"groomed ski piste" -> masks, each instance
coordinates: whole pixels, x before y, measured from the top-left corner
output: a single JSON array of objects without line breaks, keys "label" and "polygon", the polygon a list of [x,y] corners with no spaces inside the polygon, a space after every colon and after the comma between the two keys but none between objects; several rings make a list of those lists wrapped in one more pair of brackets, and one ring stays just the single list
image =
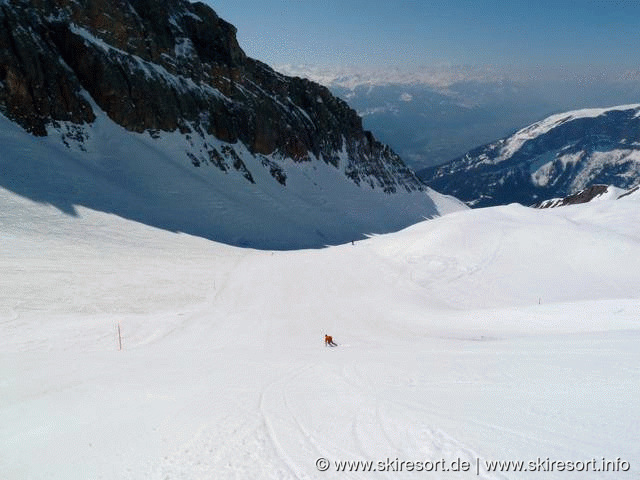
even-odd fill
[{"label": "groomed ski piste", "polygon": [[[456,212],[396,232],[324,249],[275,251],[240,248],[153,227],[77,205],[74,216],[0,188],[0,326],[0,478],[4,480],[45,479],[359,479],[363,478],[516,479],[633,479],[640,473],[640,401],[640,194],[546,211],[516,205]],[[522,462],[529,472],[489,472],[493,461]],[[324,333],[332,335],[339,347],[323,347]]]},{"label": "groomed ski piste", "polygon": [[[497,460],[588,462],[621,459],[631,465],[631,472],[547,472],[545,478],[634,478],[640,461],[638,428],[640,243],[639,195],[591,204],[541,211],[515,205],[454,213],[398,232],[328,249],[276,252],[242,249],[157,229],[80,207],[76,218],[1,190],[2,238],[0,249],[3,346],[0,352],[0,479],[158,478],[163,479],[258,478],[398,478],[399,472],[337,472],[333,461],[469,461],[472,472],[441,472],[437,478],[470,478],[478,462]],[[479,478],[526,478],[527,473],[490,473],[481,468]],[[324,348],[323,333],[327,332],[346,348]],[[315,464],[319,457],[331,461],[329,470],[321,473]],[[404,471],[401,478],[422,477],[425,473]],[[119,351],[117,326],[121,329],[123,349]]]}]

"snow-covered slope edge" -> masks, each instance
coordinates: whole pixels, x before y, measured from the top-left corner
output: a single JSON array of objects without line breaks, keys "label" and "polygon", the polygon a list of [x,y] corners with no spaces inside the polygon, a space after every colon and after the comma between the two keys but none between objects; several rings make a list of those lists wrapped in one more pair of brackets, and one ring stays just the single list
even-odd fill
[{"label": "snow-covered slope edge", "polygon": [[520,130],[512,136],[473,150],[461,157],[443,165],[421,171],[420,176],[427,184],[438,190],[455,196],[474,206],[488,206],[517,202],[528,206],[549,199],[569,196],[594,184],[606,184],[621,188],[629,188],[640,182],[640,105],[624,105],[608,108],[578,110],[555,115]]},{"label": "snow-covered slope edge", "polygon": [[[432,190],[405,192],[392,195],[368,186],[358,186],[343,174],[349,163],[345,155],[340,157],[337,167],[319,161],[299,163],[280,157],[253,154],[240,144],[227,144],[208,134],[186,136],[177,132],[139,133],[130,132],[115,124],[96,108],[98,114],[93,124],[81,126],[57,122],[58,127],[50,127],[48,137],[33,137],[0,115],[0,140],[3,150],[0,160],[0,186],[28,198],[55,206],[65,212],[75,216],[78,205],[106,212],[165,229],[184,232],[230,244],[269,249],[285,249],[323,246],[351,241],[368,234],[394,231],[411,224],[464,206],[456,200],[439,198],[436,206]],[[251,169],[253,183],[247,181],[245,170],[230,168],[224,171],[211,165],[193,166],[193,158],[202,157],[212,148],[243,158],[245,165]],[[286,177],[286,186],[281,184],[270,170],[279,168]]]}]

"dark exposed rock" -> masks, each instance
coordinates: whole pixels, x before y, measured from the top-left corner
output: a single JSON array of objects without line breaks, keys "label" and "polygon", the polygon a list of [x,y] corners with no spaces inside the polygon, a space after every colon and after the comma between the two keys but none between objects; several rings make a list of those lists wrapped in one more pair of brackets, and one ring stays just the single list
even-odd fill
[{"label": "dark exposed rock", "polygon": [[80,95],[81,85],[59,60],[59,55],[50,37],[30,3],[0,3],[0,110],[33,134],[46,135],[46,124],[53,120],[70,121],[77,123],[91,122],[95,118],[89,103]]},{"label": "dark exposed rock", "polygon": [[[564,198],[557,198],[546,200],[537,204],[533,205],[533,208],[540,208],[540,209],[561,207],[571,205],[587,203],[607,193],[609,193],[612,187],[607,185],[592,185],[592,186],[568,196]],[[622,193],[618,193],[615,199],[618,200],[633,194],[640,190],[640,186],[635,186]]]},{"label": "dark exposed rock", "polygon": [[[178,0],[5,0],[0,7],[0,111],[32,133],[45,136],[49,125],[59,120],[80,124],[93,122],[95,116],[92,101],[115,122],[131,131],[156,134],[160,131],[206,132],[227,143],[242,142],[253,154],[270,155],[302,162],[316,158],[337,167],[342,153],[346,151],[347,173],[354,182],[393,192],[400,188],[410,191],[424,189],[423,185],[392,151],[363,130],[360,117],[327,89],[307,80],[283,76],[261,62],[248,58],[237,43],[235,27],[221,19],[205,4]],[[233,152],[221,152],[211,149],[205,156],[191,155],[194,167],[209,163],[223,170],[232,166],[253,183],[253,177],[242,160]],[[286,184],[286,175],[282,168],[269,164],[269,170],[279,183]]]},{"label": "dark exposed rock", "polygon": [[268,168],[270,173],[281,185],[286,186],[286,182],[287,176],[283,169],[276,162],[272,161],[265,157],[261,157],[261,162],[263,166]]},{"label": "dark exposed rock", "polygon": [[561,199],[554,199],[538,203],[533,208],[553,208],[563,206],[587,203],[599,196],[607,192],[609,187],[606,185],[593,185],[585,189]]}]

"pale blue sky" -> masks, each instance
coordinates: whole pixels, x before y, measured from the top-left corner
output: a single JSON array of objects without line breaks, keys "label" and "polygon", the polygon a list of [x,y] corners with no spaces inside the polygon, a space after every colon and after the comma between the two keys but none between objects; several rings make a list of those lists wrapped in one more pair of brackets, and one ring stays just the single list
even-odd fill
[{"label": "pale blue sky", "polygon": [[640,66],[640,2],[636,0],[478,1],[449,0],[397,1],[361,0],[205,0],[220,16],[238,27],[238,39],[243,49],[251,56],[272,65],[297,64],[329,66],[382,67],[390,66],[404,68],[445,64],[462,65],[491,65],[499,67],[534,69],[543,68],[609,68],[636,69]]}]

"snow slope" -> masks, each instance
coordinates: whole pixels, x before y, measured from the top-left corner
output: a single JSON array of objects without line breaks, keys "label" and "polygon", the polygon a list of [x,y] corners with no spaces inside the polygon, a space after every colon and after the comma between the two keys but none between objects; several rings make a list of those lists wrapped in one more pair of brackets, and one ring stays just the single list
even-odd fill
[{"label": "snow slope", "polygon": [[[0,478],[7,480],[38,479],[178,479],[485,478],[632,479],[640,470],[638,386],[640,382],[640,296],[640,195],[544,211],[514,205],[457,212],[390,234],[320,250],[278,251],[243,249],[138,223],[76,205],[73,216],[1,188],[0,193],[0,323],[4,335],[0,355]],[[486,461],[529,461],[540,470],[546,461],[582,462],[582,468],[600,468],[603,457],[629,472],[489,472]],[[469,472],[389,472],[396,462],[469,462]],[[338,472],[335,461],[371,460],[385,472]],[[332,349],[322,346],[323,333],[330,333],[341,346]],[[318,471],[318,458],[329,459],[329,471]],[[123,336],[123,351],[118,350],[117,325]]]},{"label": "snow slope", "polygon": [[[241,143],[227,144],[208,134],[181,134],[177,131],[138,134],[128,131],[114,123],[94,104],[97,120],[92,124],[83,126],[61,123],[49,129],[49,136],[44,138],[32,137],[0,114],[0,186],[29,199],[53,205],[67,214],[76,215],[78,205],[172,231],[184,232],[233,245],[272,249],[316,248],[363,238],[368,234],[395,231],[421,220],[466,207],[461,202],[429,190],[388,194],[367,184],[359,186],[344,175],[350,165],[345,152],[337,168],[321,161],[299,162],[274,156],[252,155]],[[210,163],[208,154],[214,149],[220,152],[231,148],[250,170],[255,183],[250,183],[244,176],[245,172],[231,167],[225,172]],[[282,185],[269,173],[274,164],[286,174],[286,186]],[[203,163],[199,168],[192,165],[193,158]]]}]

